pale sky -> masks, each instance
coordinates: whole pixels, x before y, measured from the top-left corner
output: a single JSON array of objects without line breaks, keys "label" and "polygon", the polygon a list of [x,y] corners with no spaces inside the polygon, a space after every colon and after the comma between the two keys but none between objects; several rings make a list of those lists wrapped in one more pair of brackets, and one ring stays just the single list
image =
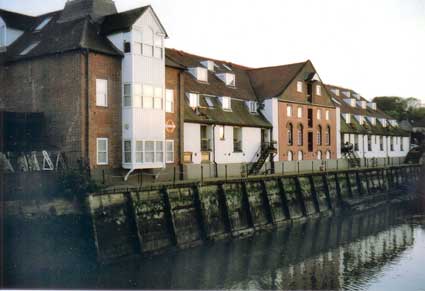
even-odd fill
[{"label": "pale sky", "polygon": [[[209,57],[233,62],[251,67],[259,67],[285,64],[303,61],[310,59],[324,82],[353,89],[367,98],[384,95],[409,96],[419,97],[425,103],[425,0],[261,0],[129,0],[115,0],[118,10],[122,11],[148,4],[152,5],[169,34],[166,46]],[[0,8],[34,15],[64,8],[65,0],[0,0]]]}]

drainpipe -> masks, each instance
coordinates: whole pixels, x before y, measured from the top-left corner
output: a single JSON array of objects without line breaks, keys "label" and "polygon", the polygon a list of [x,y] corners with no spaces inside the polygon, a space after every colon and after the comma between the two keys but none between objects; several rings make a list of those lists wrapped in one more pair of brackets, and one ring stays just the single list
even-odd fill
[{"label": "drainpipe", "polygon": [[218,177],[218,166],[216,160],[216,151],[215,136],[215,132],[216,124],[214,124],[212,129],[213,133],[213,162],[215,169],[215,177]]},{"label": "drainpipe", "polygon": [[90,63],[89,49],[86,49],[86,121],[85,119],[86,125],[86,133],[85,131],[86,137],[86,159],[88,166],[88,172],[90,176],[91,174],[90,161],[90,144],[89,140],[90,134],[89,135],[90,129],[90,82],[91,76],[89,67]]},{"label": "drainpipe", "polygon": [[184,77],[182,71],[179,71],[179,81],[178,88],[179,92],[178,97],[179,95],[179,100],[178,105],[179,103],[178,117],[179,143],[179,157],[180,155],[179,164],[179,174],[180,180],[184,180],[184,165],[183,167],[184,161]]}]

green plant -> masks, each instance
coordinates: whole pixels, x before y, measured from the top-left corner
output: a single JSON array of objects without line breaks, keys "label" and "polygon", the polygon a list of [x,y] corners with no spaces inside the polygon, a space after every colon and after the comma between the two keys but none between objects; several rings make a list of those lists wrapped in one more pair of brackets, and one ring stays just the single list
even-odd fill
[{"label": "green plant", "polygon": [[71,198],[75,197],[79,198],[83,198],[89,193],[100,191],[103,188],[95,182],[90,176],[89,171],[86,167],[81,166],[76,169],[70,169],[62,173],[60,180],[60,188],[64,196]]}]

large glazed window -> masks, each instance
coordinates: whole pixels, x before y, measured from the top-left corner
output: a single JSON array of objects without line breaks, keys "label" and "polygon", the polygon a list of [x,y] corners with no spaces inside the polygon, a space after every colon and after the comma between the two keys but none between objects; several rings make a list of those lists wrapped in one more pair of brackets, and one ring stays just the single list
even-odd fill
[{"label": "large glazed window", "polygon": [[96,141],[97,148],[96,146],[97,154],[97,164],[100,165],[107,165],[108,163],[108,139],[106,138],[97,138],[97,143]]},{"label": "large glazed window", "polygon": [[108,81],[103,79],[96,79],[96,105],[99,106],[103,107],[107,107],[107,103],[108,85]]}]

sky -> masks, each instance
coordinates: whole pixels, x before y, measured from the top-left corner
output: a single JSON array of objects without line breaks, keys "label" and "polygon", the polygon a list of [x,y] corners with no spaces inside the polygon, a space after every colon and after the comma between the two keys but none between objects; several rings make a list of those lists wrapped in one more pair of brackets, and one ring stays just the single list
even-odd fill
[{"label": "sky", "polygon": [[[425,0],[243,0],[115,0],[118,10],[123,11],[149,4],[153,7],[167,31],[169,36],[165,46],[209,57],[253,67],[273,66],[298,62],[311,59],[323,82],[352,89],[369,99],[378,96],[418,97],[425,103]],[[36,15],[64,8],[65,0],[0,0],[0,8],[32,15]]]}]

